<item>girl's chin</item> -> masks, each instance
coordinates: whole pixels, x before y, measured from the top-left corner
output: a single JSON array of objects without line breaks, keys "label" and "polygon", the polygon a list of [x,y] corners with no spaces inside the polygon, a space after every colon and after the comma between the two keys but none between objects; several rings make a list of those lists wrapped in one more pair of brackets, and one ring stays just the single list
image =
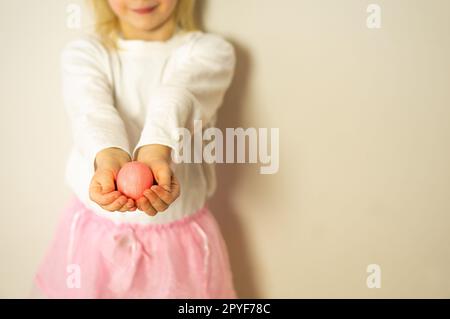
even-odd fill
[{"label": "girl's chin", "polygon": [[153,21],[149,22],[150,21],[143,21],[140,23],[134,23],[132,27],[141,32],[148,32],[153,30],[157,28],[158,24]]}]

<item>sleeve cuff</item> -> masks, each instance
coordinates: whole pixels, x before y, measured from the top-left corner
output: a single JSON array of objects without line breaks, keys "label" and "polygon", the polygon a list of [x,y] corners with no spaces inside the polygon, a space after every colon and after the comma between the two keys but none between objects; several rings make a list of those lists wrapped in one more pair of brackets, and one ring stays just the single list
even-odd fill
[{"label": "sleeve cuff", "polygon": [[122,150],[127,153],[130,157],[131,159],[131,151],[130,153],[129,148],[127,145],[112,144],[102,144],[88,151],[87,158],[89,164],[91,175],[92,176],[95,172],[95,160],[97,153],[107,148],[118,148]]},{"label": "sleeve cuff", "polygon": [[171,148],[172,152],[177,150],[177,143],[175,140],[162,138],[149,138],[147,139],[141,139],[134,149],[132,153],[132,158],[135,162],[137,159],[137,153],[139,148],[143,146],[151,144],[155,144],[164,145]]}]

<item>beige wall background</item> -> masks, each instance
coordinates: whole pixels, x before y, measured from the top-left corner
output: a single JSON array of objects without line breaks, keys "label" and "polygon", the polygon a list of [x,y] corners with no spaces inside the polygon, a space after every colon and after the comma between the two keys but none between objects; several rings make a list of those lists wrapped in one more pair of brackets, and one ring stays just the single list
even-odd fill
[{"label": "beige wall background", "polygon": [[[280,169],[276,175],[259,175],[259,164],[218,165],[219,188],[210,205],[222,227],[229,250],[236,286],[240,297],[288,298],[321,297],[450,297],[450,125],[450,18],[450,2],[446,0],[402,0],[390,1],[340,0],[260,0],[228,1],[210,0],[199,3],[203,25],[210,31],[223,34],[235,45],[238,57],[236,76],[220,114],[219,127],[280,127]],[[59,212],[69,197],[70,191],[64,184],[63,174],[71,139],[59,92],[59,56],[62,46],[79,32],[66,27],[66,8],[69,3],[82,4],[82,0],[11,1],[0,0],[0,35],[2,42],[0,53],[1,189],[2,208],[0,226],[0,297],[27,297],[34,271],[52,237]],[[366,8],[371,2],[381,5],[382,29],[368,29]],[[366,284],[368,264],[377,264],[381,266],[382,287],[370,290]],[[83,26],[90,26],[86,11],[82,16]]]}]

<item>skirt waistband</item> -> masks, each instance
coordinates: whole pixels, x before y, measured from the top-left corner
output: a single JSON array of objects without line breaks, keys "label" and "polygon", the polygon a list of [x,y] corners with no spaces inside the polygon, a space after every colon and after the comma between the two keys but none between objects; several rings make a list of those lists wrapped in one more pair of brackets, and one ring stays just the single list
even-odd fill
[{"label": "skirt waistband", "polygon": [[[194,221],[198,219],[209,211],[208,207],[206,203],[199,209],[193,213],[165,223],[150,223],[122,222],[117,222],[112,219],[98,215],[87,207],[75,196],[72,199],[68,209],[72,210],[74,215],[78,219],[82,215],[87,218],[97,223],[102,224],[107,227],[112,227],[116,229],[125,228],[129,228],[146,230],[155,229],[164,229],[176,227],[181,227],[189,222]],[[161,212],[157,214],[163,214],[166,212]]]}]

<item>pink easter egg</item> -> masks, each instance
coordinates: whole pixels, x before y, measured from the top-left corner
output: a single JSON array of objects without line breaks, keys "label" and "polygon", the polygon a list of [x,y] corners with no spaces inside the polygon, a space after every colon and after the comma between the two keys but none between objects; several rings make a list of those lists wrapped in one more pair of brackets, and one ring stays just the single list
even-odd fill
[{"label": "pink easter egg", "polygon": [[140,162],[134,161],[129,162],[122,166],[117,175],[117,187],[120,192],[130,198],[136,200],[142,196],[144,191],[150,188],[153,183],[153,175],[151,171],[148,166]]}]

